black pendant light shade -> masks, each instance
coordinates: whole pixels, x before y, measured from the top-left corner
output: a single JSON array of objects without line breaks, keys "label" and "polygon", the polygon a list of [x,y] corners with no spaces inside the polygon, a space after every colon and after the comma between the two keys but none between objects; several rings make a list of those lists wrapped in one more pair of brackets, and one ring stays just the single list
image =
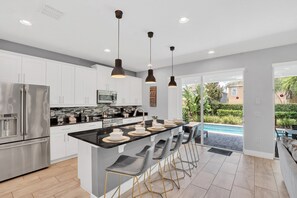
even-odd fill
[{"label": "black pendant light shade", "polygon": [[147,84],[151,84],[156,83],[156,80],[153,74],[153,70],[151,69],[148,70],[148,75],[145,81]]},{"label": "black pendant light shade", "polygon": [[115,78],[123,78],[125,77],[125,73],[123,68],[122,65],[122,60],[120,59],[115,59],[115,66],[113,70],[112,71],[111,76]]},{"label": "black pendant light shade", "polygon": [[173,75],[173,52],[175,48],[174,46],[171,46],[170,49],[172,53],[172,74],[170,78],[170,83],[169,81],[168,87],[173,88],[177,87],[177,83],[175,81],[175,77]]},{"label": "black pendant light shade", "polygon": [[156,80],[153,74],[153,71],[151,67],[152,67],[151,60],[151,39],[153,36],[153,32],[148,32],[148,36],[150,40],[150,62],[149,64],[148,75],[145,81],[146,84],[152,84],[156,83]]},{"label": "black pendant light shade", "polygon": [[177,85],[175,81],[175,77],[173,76],[171,76],[170,79],[170,81],[168,85],[170,87],[177,87]]},{"label": "black pendant light shade", "polygon": [[115,66],[113,70],[112,71],[111,76],[114,78],[125,78],[125,74],[124,70],[122,66],[122,61],[119,57],[119,50],[120,38],[119,34],[120,36],[120,19],[122,18],[123,12],[120,10],[116,10],[115,13],[116,17],[118,20],[118,57],[119,58],[115,59]]}]

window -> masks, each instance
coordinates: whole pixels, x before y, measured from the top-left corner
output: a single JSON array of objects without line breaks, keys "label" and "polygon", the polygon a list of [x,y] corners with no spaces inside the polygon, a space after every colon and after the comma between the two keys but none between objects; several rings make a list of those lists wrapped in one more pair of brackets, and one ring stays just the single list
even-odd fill
[{"label": "window", "polygon": [[235,88],[231,88],[231,96],[237,96],[237,88],[233,87]]}]

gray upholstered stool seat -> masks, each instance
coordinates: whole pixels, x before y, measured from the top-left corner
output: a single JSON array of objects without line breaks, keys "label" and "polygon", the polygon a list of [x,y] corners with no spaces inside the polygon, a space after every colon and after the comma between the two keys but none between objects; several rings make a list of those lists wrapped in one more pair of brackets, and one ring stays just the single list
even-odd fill
[{"label": "gray upholstered stool seat", "polygon": [[[162,153],[162,149],[155,147],[153,156],[153,160],[157,160],[161,158],[160,157]],[[145,146],[140,152],[136,154],[136,156],[143,157],[144,157],[146,152],[150,147],[151,146]]]},{"label": "gray upholstered stool seat", "polygon": [[[127,175],[135,176],[141,174],[142,165],[145,158],[127,156],[125,155],[121,155],[116,161],[115,163],[110,166],[106,168],[106,171],[110,171],[111,172],[129,174]],[[147,149],[151,148],[150,147],[149,145]],[[145,157],[145,152],[144,155]]]}]

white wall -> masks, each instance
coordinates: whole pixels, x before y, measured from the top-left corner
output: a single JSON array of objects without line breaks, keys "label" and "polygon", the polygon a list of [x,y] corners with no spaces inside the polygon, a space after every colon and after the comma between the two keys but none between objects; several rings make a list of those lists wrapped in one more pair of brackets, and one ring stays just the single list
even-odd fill
[{"label": "white wall", "polygon": [[[245,92],[244,101],[244,124],[245,128],[244,141],[244,149],[245,153],[262,157],[267,157],[272,158],[274,154],[274,130],[273,85],[272,63],[277,63],[297,60],[297,44],[250,52],[201,61],[175,66],[174,73],[178,76],[187,75],[197,73],[203,73],[241,68],[245,68],[244,77],[244,88]],[[149,86],[143,83],[143,106],[149,113],[149,115],[157,115],[162,118],[167,118],[168,112],[168,90],[167,86],[170,73],[170,67],[155,69],[154,71],[157,82],[158,95],[156,108],[149,107]],[[140,72],[136,75],[145,79],[147,72]]]}]

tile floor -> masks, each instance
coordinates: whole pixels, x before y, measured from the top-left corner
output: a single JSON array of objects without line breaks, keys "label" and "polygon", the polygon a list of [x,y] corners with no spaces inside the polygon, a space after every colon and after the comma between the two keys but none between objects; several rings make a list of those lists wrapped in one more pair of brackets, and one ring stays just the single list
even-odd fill
[{"label": "tile floor", "polygon": [[[229,157],[207,152],[208,147],[199,147],[200,159],[198,166],[194,171],[192,177],[187,177],[181,181],[181,189],[174,188],[174,190],[168,193],[168,197],[221,198],[248,198],[252,197],[259,198],[275,198],[273,197],[285,198],[289,197],[280,172],[279,160],[270,160],[246,156],[239,153],[234,153]],[[20,177],[4,182],[0,183],[0,198],[48,198],[58,198],[62,197],[69,198],[82,198],[89,197],[89,194],[79,187],[79,180],[77,177],[77,159],[75,158],[55,164],[46,169],[39,171]],[[129,197],[132,193],[128,191],[122,197]],[[149,193],[144,197],[152,197]]]}]

